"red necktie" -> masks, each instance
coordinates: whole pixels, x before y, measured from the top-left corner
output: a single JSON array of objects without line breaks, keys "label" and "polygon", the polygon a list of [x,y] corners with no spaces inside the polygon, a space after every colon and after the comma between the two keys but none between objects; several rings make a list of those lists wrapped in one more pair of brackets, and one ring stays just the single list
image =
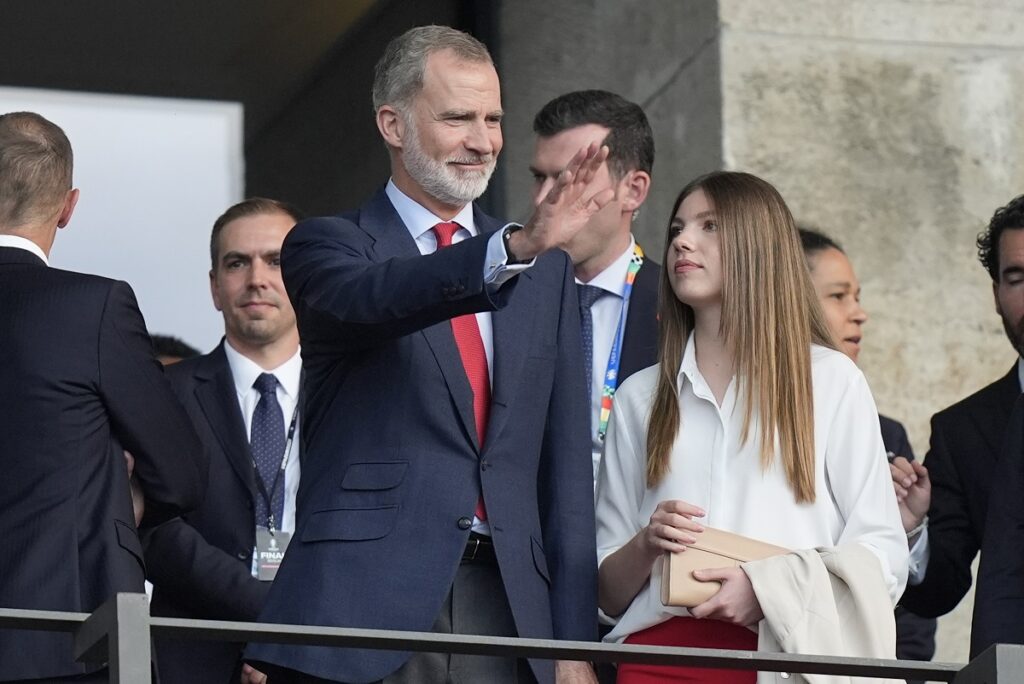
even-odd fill
[{"label": "red necktie", "polygon": [[[491,396],[488,366],[485,350],[475,314],[468,314],[452,318],[450,321],[457,347],[473,393],[473,402],[475,425],[480,447],[482,450],[486,433]],[[442,222],[433,227],[439,249],[451,246],[453,235],[462,227],[456,222]],[[477,503],[475,514],[480,520],[485,521],[487,517],[482,494]]]}]

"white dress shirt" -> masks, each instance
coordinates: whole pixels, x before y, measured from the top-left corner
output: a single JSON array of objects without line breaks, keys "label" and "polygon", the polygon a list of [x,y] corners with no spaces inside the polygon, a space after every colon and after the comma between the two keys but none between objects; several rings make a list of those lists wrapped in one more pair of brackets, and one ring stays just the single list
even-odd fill
[{"label": "white dress shirt", "polygon": [[[929,532],[926,525],[915,541],[910,550],[909,575],[908,581],[910,585],[918,585],[924,581],[930,556]],[[1024,359],[1018,359],[1017,366],[1019,386],[1024,393]]]},{"label": "white dress shirt", "polygon": [[[626,276],[632,259],[635,242],[632,235],[628,249],[605,269],[586,284],[603,289],[606,293],[598,298],[591,307],[593,326],[593,360],[591,372],[591,414],[593,471],[595,483],[598,475],[603,443],[599,437],[600,411],[607,366],[621,317],[628,315],[628,303],[624,302],[623,296]],[[576,284],[583,284],[577,279]]]},{"label": "white dress shirt", "polygon": [[[908,551],[882,443],[876,408],[863,374],[843,353],[813,345],[811,352],[813,392],[816,501],[797,504],[778,454],[769,470],[763,471],[757,441],[757,416],[752,417],[749,442],[740,443],[743,413],[734,377],[720,407],[697,367],[692,335],[679,370],[680,428],[672,451],[669,471],[655,488],[646,487],[646,429],[660,366],[644,369],[626,380],[617,393],[598,482],[596,514],[598,563],[621,547],[646,525],[659,502],[676,498],[699,506],[708,514],[698,522],[796,550],[859,542],[875,554],[894,606],[906,583]],[[630,604],[607,639],[613,642],[677,615],[688,615],[686,608],[663,606],[660,599],[661,563],[655,561],[649,581]]]},{"label": "white dress shirt", "polygon": [[[282,411],[286,436],[292,419],[296,414],[301,373],[301,358],[299,352],[275,369],[265,370],[235,349],[226,339],[224,348],[235,385],[236,393],[244,422],[246,435],[250,436],[253,414],[260,399],[260,393],[253,386],[258,376],[265,372],[274,374],[278,381],[276,396]],[[295,526],[295,503],[300,475],[299,447],[300,443],[300,429],[297,421],[295,435],[288,447],[287,460],[284,476],[284,511],[280,526],[280,531],[292,533]]]},{"label": "white dress shirt", "polygon": [[0,234],[0,247],[12,247],[22,249],[30,252],[42,259],[45,264],[49,267],[49,262],[47,256],[39,246],[34,242],[21,236],[5,234]]},{"label": "white dress shirt", "polygon": [[[462,227],[453,235],[452,243],[456,244],[479,233],[474,220],[472,203],[468,204],[454,217],[447,221],[437,216],[398,189],[390,179],[384,191],[415,242],[422,255],[432,254],[437,248],[436,234],[432,230],[436,224],[449,221],[457,223]],[[535,259],[526,264],[509,265],[502,235],[503,230],[494,232],[488,243],[488,249],[483,266],[485,284],[496,288],[517,274],[533,265]],[[493,330],[490,311],[475,313],[488,364],[489,380],[493,387]],[[475,516],[472,531],[490,535],[489,525]]]}]

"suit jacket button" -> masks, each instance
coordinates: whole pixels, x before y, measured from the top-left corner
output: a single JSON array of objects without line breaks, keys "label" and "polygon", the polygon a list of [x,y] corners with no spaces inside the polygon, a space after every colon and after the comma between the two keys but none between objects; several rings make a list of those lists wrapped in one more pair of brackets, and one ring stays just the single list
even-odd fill
[{"label": "suit jacket button", "polygon": [[248,560],[249,556],[248,552],[240,551],[237,555],[238,559],[243,561]]},{"label": "suit jacket button", "polygon": [[463,516],[458,519],[457,524],[458,528],[462,530],[466,530],[472,528],[472,519],[468,517]]}]

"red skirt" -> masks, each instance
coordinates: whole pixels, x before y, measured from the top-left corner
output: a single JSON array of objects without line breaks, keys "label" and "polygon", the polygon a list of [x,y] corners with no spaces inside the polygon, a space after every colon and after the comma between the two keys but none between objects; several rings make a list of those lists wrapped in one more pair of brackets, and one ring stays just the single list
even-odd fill
[{"label": "red skirt", "polygon": [[[625,639],[625,643],[660,646],[692,647],[740,650],[757,650],[757,634],[744,627],[716,620],[699,620],[689,617],[673,617],[666,621],[630,635]],[[653,684],[698,682],[708,684],[756,684],[757,671],[745,671],[623,663],[618,667],[617,684]]]}]

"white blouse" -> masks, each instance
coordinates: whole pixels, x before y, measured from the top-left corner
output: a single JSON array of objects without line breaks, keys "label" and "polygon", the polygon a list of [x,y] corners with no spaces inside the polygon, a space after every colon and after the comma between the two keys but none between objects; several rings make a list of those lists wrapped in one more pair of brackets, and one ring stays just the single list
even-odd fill
[{"label": "white blouse", "polygon": [[[667,475],[655,489],[646,487],[646,431],[660,366],[653,366],[631,376],[618,388],[598,481],[596,510],[598,564],[626,543],[648,523],[658,503],[675,498],[701,507],[707,514],[697,522],[796,550],[860,543],[877,555],[894,606],[907,581],[908,550],[881,438],[877,410],[862,372],[841,352],[815,345],[811,351],[813,393],[816,502],[797,503],[778,454],[768,471],[761,470],[756,411],[752,418],[748,443],[740,444],[744,405],[737,401],[736,378],[729,383],[721,408],[697,367],[692,334],[678,374],[681,420]],[[663,606],[660,599],[661,562],[655,562],[649,580],[605,639],[612,642],[678,615],[688,615],[686,608]]]}]

